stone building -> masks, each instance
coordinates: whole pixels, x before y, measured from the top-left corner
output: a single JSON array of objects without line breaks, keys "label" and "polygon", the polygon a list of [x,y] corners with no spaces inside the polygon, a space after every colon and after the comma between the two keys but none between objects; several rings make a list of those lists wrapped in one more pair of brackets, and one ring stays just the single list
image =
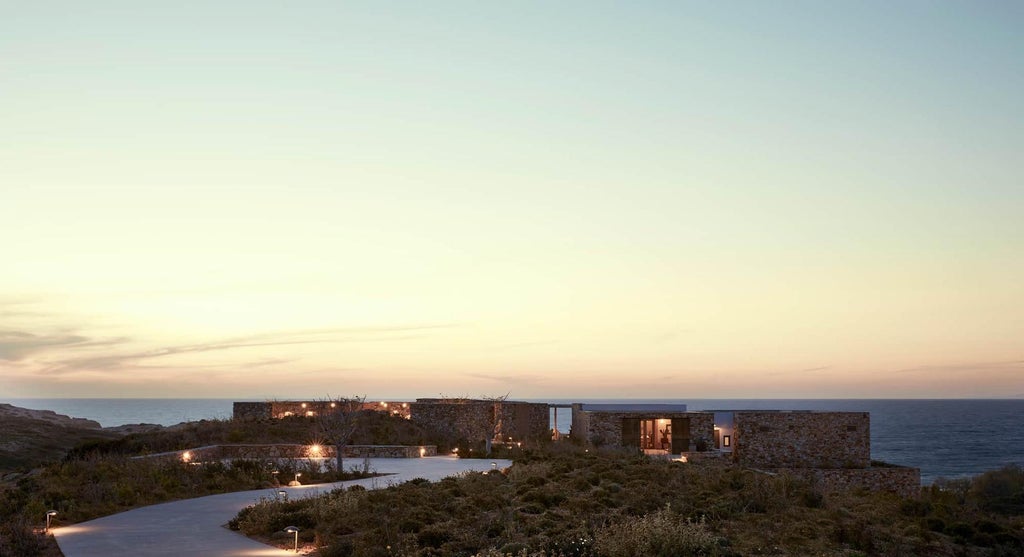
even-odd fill
[{"label": "stone building", "polygon": [[410,404],[410,418],[417,423],[440,432],[449,432],[454,439],[461,439],[472,442],[512,442],[530,444],[550,437],[549,407],[547,403],[458,398],[420,398]]},{"label": "stone building", "polygon": [[688,412],[685,404],[578,404],[572,404],[572,436],[589,444],[636,447],[648,453],[681,454],[695,450],[699,445],[706,450],[714,438],[714,419],[712,414],[704,412]]},{"label": "stone building", "polygon": [[[350,405],[344,401],[320,400],[292,401],[279,401],[275,400],[259,402],[233,402],[233,418],[240,420],[257,420],[278,419],[295,416],[314,417],[321,414],[339,411],[339,404],[350,410]],[[358,409],[362,410],[384,412],[405,418],[409,418],[409,407],[410,403],[401,401],[364,401]]]},{"label": "stone building", "polygon": [[907,496],[915,496],[920,488],[920,469],[872,462],[870,448],[870,415],[865,412],[762,411],[711,411],[687,412],[685,405],[573,404],[572,436],[587,443],[635,447],[649,454],[683,455],[687,453],[709,451],[742,466],[776,474],[783,473],[808,479],[826,490],[859,487],[880,491],[891,491]]}]

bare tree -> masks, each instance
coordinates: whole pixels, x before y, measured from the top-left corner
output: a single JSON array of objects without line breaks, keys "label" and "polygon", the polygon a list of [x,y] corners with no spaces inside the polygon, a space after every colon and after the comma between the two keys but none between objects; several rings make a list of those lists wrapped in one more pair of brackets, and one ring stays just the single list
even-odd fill
[{"label": "bare tree", "polygon": [[503,426],[501,417],[503,409],[502,406],[509,396],[509,392],[504,395],[495,397],[481,397],[481,399],[490,402],[492,406],[488,416],[488,430],[485,436],[485,447],[486,455],[490,456],[492,449],[492,444],[494,439],[503,439]]},{"label": "bare tree", "polygon": [[365,394],[364,396],[344,397],[333,398],[329,396],[325,399],[318,401],[316,415],[317,434],[334,444],[336,455],[336,465],[338,473],[343,471],[343,455],[344,449],[349,443],[360,424],[365,411]]}]

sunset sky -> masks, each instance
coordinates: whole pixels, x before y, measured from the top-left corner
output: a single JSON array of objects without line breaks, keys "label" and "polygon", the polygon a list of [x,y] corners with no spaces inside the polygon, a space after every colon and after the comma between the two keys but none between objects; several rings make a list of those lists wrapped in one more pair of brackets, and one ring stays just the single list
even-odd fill
[{"label": "sunset sky", "polygon": [[1024,4],[1017,2],[365,2],[161,2],[73,0],[9,4],[0,19],[0,395],[8,397],[172,397],[277,398],[361,394],[377,397],[510,395],[514,398],[1024,397]]}]

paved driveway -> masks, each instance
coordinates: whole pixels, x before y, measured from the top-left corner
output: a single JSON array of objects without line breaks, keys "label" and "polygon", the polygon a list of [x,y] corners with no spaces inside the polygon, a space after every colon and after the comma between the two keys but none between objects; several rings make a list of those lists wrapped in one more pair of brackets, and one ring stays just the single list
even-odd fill
[{"label": "paved driveway", "polygon": [[[256,542],[223,526],[243,508],[265,497],[274,498],[278,489],[263,489],[195,498],[144,507],[70,526],[51,529],[65,557],[115,557],[119,556],[146,557],[192,555],[233,557],[284,556],[294,554]],[[420,477],[434,481],[470,470],[483,471],[490,470],[494,461],[500,469],[512,464],[507,460],[458,459],[444,456],[413,459],[371,459],[371,469],[394,475],[316,486],[284,487],[290,498],[307,497],[339,487],[358,484],[370,489],[383,487]]]}]

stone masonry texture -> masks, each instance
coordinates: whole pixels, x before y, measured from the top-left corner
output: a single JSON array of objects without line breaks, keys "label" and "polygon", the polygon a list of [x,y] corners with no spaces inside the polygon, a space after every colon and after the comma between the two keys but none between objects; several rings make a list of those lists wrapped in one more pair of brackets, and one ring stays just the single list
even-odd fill
[{"label": "stone masonry texture", "polygon": [[832,412],[744,411],[735,413],[735,432],[734,459],[741,465],[756,468],[814,468],[845,469],[867,468],[870,463],[870,423],[869,414],[865,412]]},{"label": "stone masonry texture", "polygon": [[422,426],[444,433],[450,433],[454,438],[477,442],[487,439],[518,442],[529,444],[550,437],[550,418],[547,404],[513,401],[496,401],[473,399],[418,399],[409,405],[411,419]]}]

